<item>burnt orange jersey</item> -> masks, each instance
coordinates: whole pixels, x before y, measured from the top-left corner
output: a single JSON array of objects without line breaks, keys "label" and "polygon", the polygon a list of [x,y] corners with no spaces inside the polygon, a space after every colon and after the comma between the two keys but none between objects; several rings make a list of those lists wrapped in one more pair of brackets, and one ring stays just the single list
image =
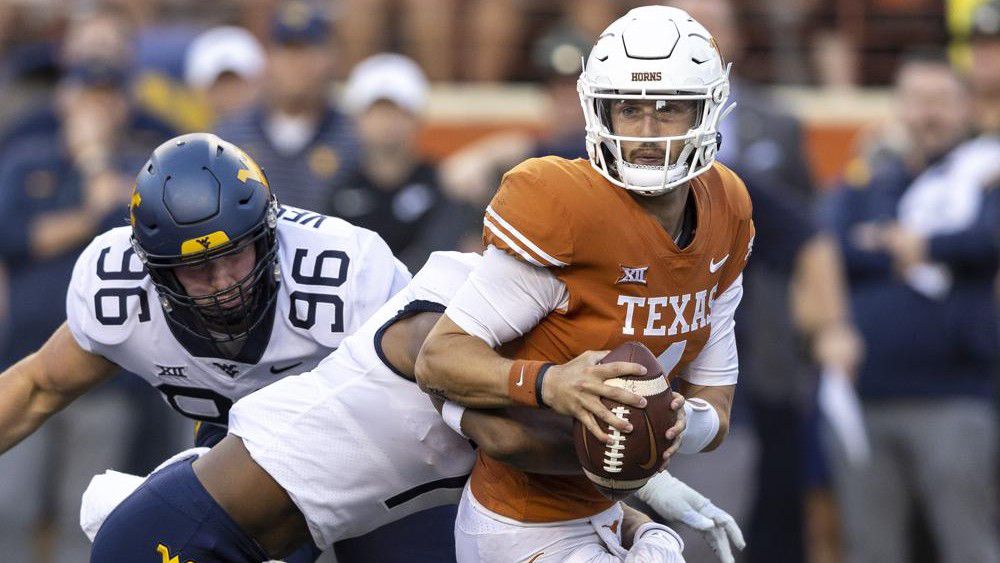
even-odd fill
[{"label": "burnt orange jersey", "polygon": [[[484,217],[484,242],[532,264],[547,267],[566,285],[569,297],[567,308],[549,314],[523,338],[503,348],[515,358],[563,363],[588,350],[611,349],[626,341],[639,340],[658,356],[674,343],[684,342],[682,360],[670,375],[675,376],[698,355],[709,339],[713,301],[740,276],[750,252],[754,232],[749,195],[743,183],[733,172],[719,163],[690,182],[697,215],[695,236],[688,246],[680,250],[656,218],[639,205],[630,193],[609,183],[586,161],[549,157],[527,160],[506,174]],[[480,453],[470,481],[476,500],[496,513],[525,522],[547,522],[588,517],[612,505],[584,476],[548,476],[522,472]]]}]

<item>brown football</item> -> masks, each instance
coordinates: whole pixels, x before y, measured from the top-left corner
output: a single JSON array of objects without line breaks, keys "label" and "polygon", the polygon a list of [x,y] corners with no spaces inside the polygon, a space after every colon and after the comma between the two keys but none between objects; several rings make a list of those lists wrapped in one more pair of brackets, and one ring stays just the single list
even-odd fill
[{"label": "brown football", "polygon": [[639,409],[606,399],[601,399],[611,411],[632,423],[633,431],[624,435],[610,426],[606,430],[613,440],[609,443],[602,443],[577,420],[574,425],[574,439],[577,455],[585,473],[603,495],[614,500],[624,499],[644,485],[647,480],[655,474],[662,464],[662,455],[672,442],[665,437],[665,433],[675,422],[676,416],[670,405],[672,396],[670,386],[656,357],[647,347],[638,342],[627,342],[610,351],[599,363],[622,361],[637,363],[647,368],[647,374],[640,377],[631,376],[607,380],[606,383],[624,388],[646,397],[647,407]]}]

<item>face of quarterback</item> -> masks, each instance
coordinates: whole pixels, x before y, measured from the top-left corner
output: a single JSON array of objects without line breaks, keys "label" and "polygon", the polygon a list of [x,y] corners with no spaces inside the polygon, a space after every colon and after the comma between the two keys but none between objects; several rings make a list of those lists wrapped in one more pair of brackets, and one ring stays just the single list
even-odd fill
[{"label": "face of quarterback", "polygon": [[949,150],[968,133],[971,121],[970,102],[966,88],[956,74],[946,64],[915,62],[905,65],[900,71],[897,78],[897,97],[900,117],[913,151],[922,159],[932,159]]},{"label": "face of quarterback", "polygon": [[[254,268],[256,261],[256,251],[252,243],[237,252],[211,259],[196,265],[181,266],[174,269],[174,274],[188,295],[196,299],[200,296],[208,296],[231,287],[245,279],[243,291],[248,294],[250,290],[248,277]],[[240,305],[239,289],[235,288],[218,297],[218,304],[225,309],[231,309]]]},{"label": "face of quarterback", "polygon": [[[694,100],[615,100],[610,103],[610,120],[614,135],[637,137],[663,137],[684,135],[694,124],[697,114],[698,103]],[[663,166],[667,142],[621,141],[621,149],[624,160],[633,164],[651,166]],[[675,161],[683,147],[682,142],[672,142],[670,148],[670,164]]]}]

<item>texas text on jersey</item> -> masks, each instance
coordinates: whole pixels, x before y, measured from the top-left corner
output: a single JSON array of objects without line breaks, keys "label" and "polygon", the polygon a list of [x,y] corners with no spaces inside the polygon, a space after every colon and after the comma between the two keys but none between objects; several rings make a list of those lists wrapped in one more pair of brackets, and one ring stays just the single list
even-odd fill
[{"label": "texas text on jersey", "polygon": [[276,216],[278,294],[265,317],[232,357],[220,358],[216,350],[166,319],[159,295],[132,246],[129,227],[116,228],[96,238],[81,255],[75,267],[67,300],[68,324],[78,344],[86,351],[99,355],[140,376],[159,390],[172,407],[189,418],[226,425],[229,409],[235,400],[286,376],[311,370],[411,278],[377,234],[337,219],[283,205]]}]

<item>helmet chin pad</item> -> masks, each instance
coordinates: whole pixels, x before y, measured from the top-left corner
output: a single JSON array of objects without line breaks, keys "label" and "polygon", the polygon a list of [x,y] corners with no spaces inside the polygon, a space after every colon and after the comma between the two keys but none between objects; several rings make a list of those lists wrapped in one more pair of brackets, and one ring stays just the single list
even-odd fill
[{"label": "helmet chin pad", "polygon": [[[663,166],[635,164],[627,161],[623,156],[618,142],[610,143],[615,148],[607,150],[615,161],[615,168],[620,180],[625,188],[640,194],[650,196],[663,194],[672,191],[681,185],[691,169],[691,156],[695,149],[691,142],[686,141],[675,162],[669,164],[665,162]],[[664,157],[669,159],[669,146],[668,155]]]},{"label": "helmet chin pad", "polygon": [[686,176],[689,168],[686,163],[676,163],[666,167],[661,166],[637,165],[621,160],[618,166],[622,181],[628,185],[638,188],[652,188],[657,189],[662,188],[665,184],[669,187],[659,190],[658,193],[663,193],[674,190],[678,185],[668,185]]}]

